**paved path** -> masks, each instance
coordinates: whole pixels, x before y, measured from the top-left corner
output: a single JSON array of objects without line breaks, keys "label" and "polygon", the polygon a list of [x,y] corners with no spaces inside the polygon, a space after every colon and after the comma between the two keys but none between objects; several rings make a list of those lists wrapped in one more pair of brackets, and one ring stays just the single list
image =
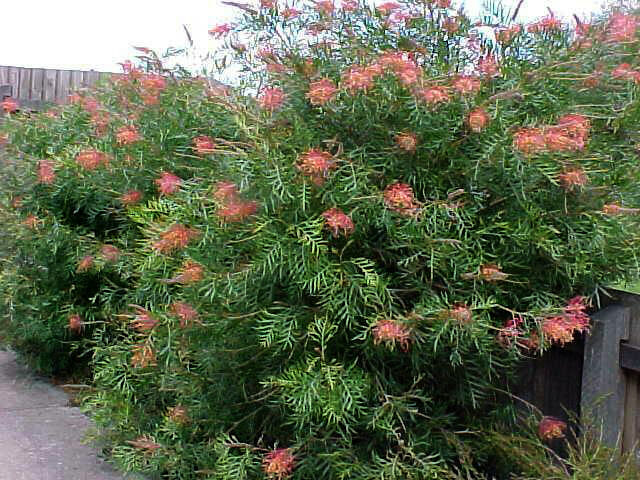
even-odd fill
[{"label": "paved path", "polygon": [[83,434],[91,425],[89,420],[76,408],[69,406],[69,398],[64,391],[36,377],[16,361],[15,354],[0,350],[0,480],[122,480],[126,478],[96,456],[98,451],[82,443]]}]

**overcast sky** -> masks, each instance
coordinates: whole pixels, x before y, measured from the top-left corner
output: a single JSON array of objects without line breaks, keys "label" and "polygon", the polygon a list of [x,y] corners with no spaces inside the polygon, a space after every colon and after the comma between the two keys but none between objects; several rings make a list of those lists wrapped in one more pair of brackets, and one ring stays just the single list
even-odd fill
[{"label": "overcast sky", "polygon": [[[213,45],[206,32],[213,25],[231,20],[236,10],[225,6],[218,0],[105,0],[21,0],[8,2],[3,1],[0,15],[3,19],[0,29],[0,65],[45,68],[112,71],[119,71],[118,63],[135,55],[131,46],[143,46],[161,50],[171,46],[184,46],[186,39],[182,25],[187,25],[200,52],[204,52]],[[574,13],[584,16],[599,8],[604,0],[525,0],[520,17],[523,20],[545,15],[549,6],[559,16],[567,17]],[[476,14],[482,4],[482,0],[464,0],[466,11]],[[513,6],[518,0],[504,0],[504,5]],[[257,0],[236,0],[242,3],[257,3]],[[454,6],[459,6],[463,0],[454,0]]]}]

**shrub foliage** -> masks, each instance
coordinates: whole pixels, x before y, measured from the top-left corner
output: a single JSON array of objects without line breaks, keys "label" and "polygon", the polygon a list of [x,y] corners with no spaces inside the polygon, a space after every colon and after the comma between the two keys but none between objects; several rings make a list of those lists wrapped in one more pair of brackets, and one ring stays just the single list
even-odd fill
[{"label": "shrub foliage", "polygon": [[[517,361],[589,330],[588,312],[608,284],[637,279],[638,145],[640,71],[636,70],[638,16],[620,9],[571,29],[552,16],[522,27],[497,5],[476,24],[444,0],[379,4],[374,8],[352,1],[289,5],[263,0],[259,6],[241,5],[237,23],[213,26],[211,34],[224,40],[215,58],[220,67],[231,64],[240,79],[232,87],[162,69],[154,54],[142,48],[149,72],[125,64],[125,72],[94,91],[74,95],[72,104],[39,114],[8,113],[4,127],[9,168],[5,168],[2,288],[5,310],[2,336],[43,370],[56,373],[90,369],[95,387],[84,403],[109,441],[110,454],[125,468],[185,479],[297,478],[404,479],[483,478],[528,471],[504,448],[487,448],[496,437],[508,443],[515,433],[515,413],[506,396]],[[540,430],[545,440],[563,432],[549,418]],[[544,456],[541,439],[520,441]]]}]

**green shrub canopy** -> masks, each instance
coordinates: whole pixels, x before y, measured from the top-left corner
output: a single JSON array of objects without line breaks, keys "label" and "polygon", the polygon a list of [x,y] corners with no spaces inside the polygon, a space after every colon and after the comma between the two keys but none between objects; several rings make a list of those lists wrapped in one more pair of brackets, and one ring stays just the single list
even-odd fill
[{"label": "green shrub canopy", "polygon": [[[523,28],[497,7],[478,24],[451,8],[450,1],[388,2],[372,8],[355,1],[284,4],[263,0],[259,6],[242,5],[237,23],[214,26],[209,33],[225,40],[215,62],[241,72],[234,88],[200,78],[142,71],[127,63],[125,73],[94,92],[75,94],[72,105],[30,116],[10,112],[5,125],[13,168],[5,169],[5,230],[2,281],[6,308],[5,334],[13,345],[47,371],[76,371],[90,365],[96,387],[84,403],[104,431],[112,456],[128,469],[163,473],[169,478],[295,478],[404,479],[489,478],[528,470],[492,446],[492,439],[519,435],[507,393],[514,368],[523,356],[539,354],[552,344],[564,345],[589,327],[588,314],[606,285],[637,279],[638,132],[637,16],[618,10],[571,31],[553,15]],[[539,429],[544,440],[563,434],[564,425],[545,418]],[[154,52],[144,51],[148,64],[160,64]],[[18,107],[7,100],[3,105],[8,113]]]}]

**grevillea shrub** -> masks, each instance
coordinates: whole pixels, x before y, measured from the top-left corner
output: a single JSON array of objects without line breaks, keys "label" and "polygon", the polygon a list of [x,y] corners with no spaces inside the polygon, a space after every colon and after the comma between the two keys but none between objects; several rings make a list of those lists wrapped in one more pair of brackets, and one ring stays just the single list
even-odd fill
[{"label": "grevillea shrub", "polygon": [[[127,74],[94,94],[82,95],[55,116],[26,119],[12,112],[8,124],[10,148],[20,155],[17,182],[18,209],[5,211],[7,225],[21,230],[7,257],[3,280],[13,328],[26,325],[90,356],[95,388],[84,404],[102,428],[111,456],[127,469],[156,472],[170,478],[307,478],[392,479],[502,478],[532,471],[498,442],[520,442],[544,456],[543,445],[565,435],[566,425],[557,419],[541,418],[536,433],[523,438],[507,393],[518,361],[589,330],[589,316],[608,284],[637,279],[638,146],[638,16],[619,10],[573,29],[551,16],[530,25],[514,25],[494,11],[479,25],[452,9],[449,1],[387,3],[371,8],[354,1],[288,5],[265,0],[259,5],[240,5],[242,15],[234,24],[213,26],[211,34],[225,40],[217,59],[241,71],[237,88],[211,86],[198,79],[163,77],[127,66]],[[41,289],[36,297],[14,293],[20,274],[40,271],[45,284],[31,273],[25,285]],[[47,289],[63,298],[48,306]],[[75,343],[64,343],[73,330]],[[19,328],[12,341],[20,345]]]}]

